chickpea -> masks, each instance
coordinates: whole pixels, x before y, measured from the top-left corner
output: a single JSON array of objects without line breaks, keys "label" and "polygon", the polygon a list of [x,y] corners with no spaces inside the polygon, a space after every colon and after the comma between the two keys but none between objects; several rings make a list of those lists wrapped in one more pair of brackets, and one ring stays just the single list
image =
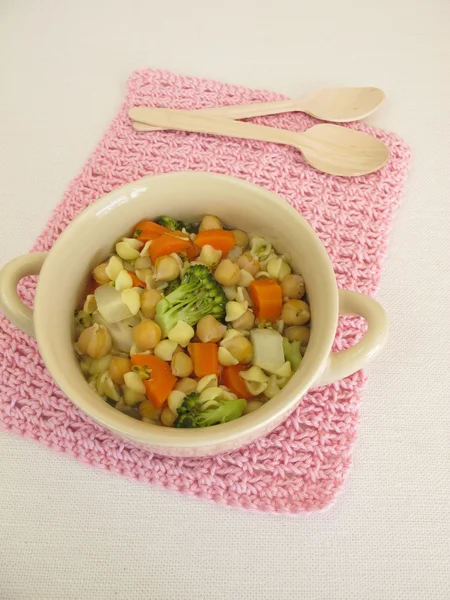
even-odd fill
[{"label": "chickpea", "polygon": [[244,410],[244,414],[248,414],[255,411],[256,410],[262,406],[263,404],[264,403],[259,400],[252,400],[248,401],[245,409]]},{"label": "chickpea", "polygon": [[176,417],[172,412],[168,406],[164,406],[164,408],[163,408],[160,416],[161,424],[166,427],[173,427],[174,422],[176,418]]},{"label": "chickpea", "polygon": [[251,310],[247,310],[246,312],[237,319],[232,322],[233,327],[238,330],[249,330],[253,327],[255,320],[255,316]]},{"label": "chickpea", "polygon": [[310,334],[310,328],[304,325],[300,326],[292,326],[287,328],[285,332],[285,337],[290,341],[300,341],[302,346],[306,346],[309,340]]},{"label": "chickpea", "polygon": [[203,231],[217,229],[223,229],[223,227],[220,221],[217,217],[211,215],[208,215],[204,216],[201,222],[199,227],[199,231]]},{"label": "chickpea", "polygon": [[196,334],[200,341],[204,343],[211,342],[217,342],[222,339],[224,335],[226,330],[226,326],[221,323],[211,315],[207,315],[201,319],[197,324],[196,329]]},{"label": "chickpea", "polygon": [[158,302],[163,298],[160,292],[154,289],[148,289],[143,292],[140,297],[141,309],[143,314],[146,318],[150,319],[154,318],[156,311],[156,306]]},{"label": "chickpea", "polygon": [[101,285],[107,283],[111,281],[105,271],[107,267],[107,263],[103,263],[94,268],[92,275],[95,281]]},{"label": "chickpea", "polygon": [[[193,364],[192,360],[189,355],[183,352],[177,352],[173,357],[171,363],[172,374],[177,377],[185,378],[189,378],[192,373],[193,369]],[[183,391],[182,389],[177,391]]]},{"label": "chickpea", "polygon": [[282,307],[281,318],[285,325],[303,325],[310,320],[310,309],[307,303],[301,300],[296,299],[292,299],[287,301]]},{"label": "chickpea", "polygon": [[214,274],[215,279],[222,285],[228,287],[237,285],[239,279],[240,269],[238,265],[229,259],[224,259],[226,260],[221,261],[217,267]]},{"label": "chickpea", "polygon": [[89,356],[94,359],[99,359],[108,354],[111,348],[112,344],[111,336],[105,326],[96,323],[83,331],[78,340],[78,347],[81,353]]},{"label": "chickpea", "polygon": [[249,252],[246,252],[238,258],[236,262],[239,267],[243,269],[249,273],[254,277],[260,270],[259,260],[251,255]]},{"label": "chickpea", "polygon": [[154,349],[161,339],[161,329],[155,322],[151,320],[143,321],[133,329],[133,339],[138,348],[145,350],[149,350]]},{"label": "chickpea", "polygon": [[235,238],[236,245],[242,248],[246,247],[248,244],[248,237],[246,233],[244,231],[240,230],[233,230],[232,232]]},{"label": "chickpea", "polygon": [[109,366],[109,373],[111,378],[113,382],[119,385],[124,385],[124,374],[131,371],[131,361],[126,358],[116,356],[111,359]]},{"label": "chickpea", "polygon": [[153,422],[157,421],[160,415],[160,410],[155,408],[151,401],[145,399],[139,406],[139,412],[142,419],[148,419]]},{"label": "chickpea", "polygon": [[248,339],[242,335],[238,335],[238,336],[231,338],[224,346],[236,360],[238,360],[240,364],[244,364],[248,363],[252,360],[253,356],[253,349],[252,345]]},{"label": "chickpea", "polygon": [[303,276],[298,274],[289,274],[284,277],[281,283],[283,297],[286,297],[290,299],[299,299],[303,297],[305,293],[305,284]]},{"label": "chickpea", "polygon": [[165,281],[170,282],[174,280],[179,276],[180,272],[180,267],[178,261],[172,256],[161,256],[156,260],[155,265],[155,276],[158,281]]},{"label": "chickpea", "polygon": [[198,382],[195,379],[188,377],[181,379],[175,384],[174,389],[182,392],[186,394],[187,395],[195,391],[196,391],[197,385]]}]

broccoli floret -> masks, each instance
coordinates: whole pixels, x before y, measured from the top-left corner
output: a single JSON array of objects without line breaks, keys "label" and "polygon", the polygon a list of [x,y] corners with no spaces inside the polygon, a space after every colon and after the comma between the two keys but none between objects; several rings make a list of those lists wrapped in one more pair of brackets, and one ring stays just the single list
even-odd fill
[{"label": "broccoli floret", "polygon": [[294,341],[290,342],[287,338],[283,338],[283,348],[285,359],[290,362],[293,371],[297,370],[302,360],[302,356],[300,350],[300,341]]},{"label": "broccoli floret", "polygon": [[163,216],[158,219],[157,223],[173,231],[180,231],[184,229],[187,233],[197,233],[199,225],[198,223],[193,223],[185,221],[179,221],[174,219],[170,217]]},{"label": "broccoli floret", "polygon": [[181,285],[157,303],[155,320],[161,329],[163,337],[167,336],[169,332],[179,321],[184,321],[193,327],[203,316],[210,315],[221,321],[224,317],[227,299],[221,286],[212,276],[208,267],[204,265],[194,265],[188,268],[181,281]]},{"label": "broccoli floret", "polygon": [[246,405],[246,401],[242,399],[225,400],[219,397],[215,399],[213,405],[209,400],[206,404],[201,402],[197,393],[193,392],[184,398],[182,405],[177,410],[178,415],[174,423],[175,427],[182,428],[188,428],[207,427],[234,420],[242,415]]},{"label": "broccoli floret", "polygon": [[171,281],[167,287],[164,291],[165,296],[169,295],[171,293],[181,285],[181,279],[179,278],[174,279],[176,280]]},{"label": "broccoli floret", "polygon": [[173,231],[180,230],[181,230],[183,224],[179,221],[171,218],[172,217],[162,216],[164,217],[160,217],[157,221],[158,224],[167,228]]},{"label": "broccoli floret", "polygon": [[198,232],[199,227],[199,223],[188,222],[186,221],[182,221],[181,224],[181,229],[185,229],[188,234],[193,233],[197,234]]}]

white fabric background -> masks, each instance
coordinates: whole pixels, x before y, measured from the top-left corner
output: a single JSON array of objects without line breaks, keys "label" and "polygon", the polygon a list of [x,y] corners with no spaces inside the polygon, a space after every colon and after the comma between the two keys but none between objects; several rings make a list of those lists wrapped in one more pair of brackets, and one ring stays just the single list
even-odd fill
[{"label": "white fabric background", "polygon": [[58,0],[3,0],[0,5],[0,263],[27,251],[115,113],[123,97],[126,78],[133,69],[151,66],[284,92],[292,96],[321,85],[378,85],[386,91],[389,100],[369,122],[402,134],[414,149],[414,164],[403,203],[396,218],[380,297],[391,318],[391,338],[383,355],[370,369],[370,380],[362,406],[362,420],[351,473],[345,489],[330,512],[306,518],[275,517],[228,509],[178,496],[99,471],[25,440],[0,431],[0,599],[48,599],[257,600],[263,599],[354,600],[443,600],[450,597],[450,386],[449,381],[450,347],[450,207],[450,5],[447,0],[318,1],[278,0],[269,11],[254,0],[231,0],[218,6],[206,0],[151,2],[147,0]]}]

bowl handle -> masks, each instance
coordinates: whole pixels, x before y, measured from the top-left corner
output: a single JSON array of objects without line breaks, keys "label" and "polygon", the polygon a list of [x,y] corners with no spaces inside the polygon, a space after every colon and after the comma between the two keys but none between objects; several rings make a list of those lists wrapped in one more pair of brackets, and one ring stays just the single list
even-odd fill
[{"label": "bowl handle", "polygon": [[354,346],[343,351],[331,353],[325,368],[315,383],[314,387],[328,384],[334,382],[354,373],[362,368],[379,353],[387,341],[388,333],[388,320],[385,312],[377,301],[360,293],[349,291],[339,290],[339,315],[348,315],[361,316],[367,321],[368,327],[364,338]]},{"label": "bowl handle", "polygon": [[17,292],[17,285],[22,278],[39,273],[45,260],[47,253],[31,253],[31,254],[20,256],[14,259],[5,265],[0,272],[0,308],[2,311],[11,322],[29,336],[35,337],[33,321],[33,311],[22,302]]}]

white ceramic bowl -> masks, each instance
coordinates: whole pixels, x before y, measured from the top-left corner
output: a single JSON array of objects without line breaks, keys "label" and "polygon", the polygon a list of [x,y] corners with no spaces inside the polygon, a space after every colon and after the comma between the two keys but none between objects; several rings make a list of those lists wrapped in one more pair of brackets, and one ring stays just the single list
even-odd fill
[{"label": "white ceramic bowl", "polygon": [[[49,253],[31,254],[14,259],[0,271],[0,307],[9,319],[26,333],[36,337],[40,352],[53,378],[74,404],[96,421],[117,434],[146,447],[159,454],[174,456],[204,456],[228,451],[249,443],[272,430],[292,412],[310,388],[340,379],[358,370],[381,349],[387,338],[387,321],[384,311],[376,301],[360,294],[338,289],[330,260],[320,240],[304,219],[280,197],[248,182],[216,174],[200,172],[181,172],[154,176],[130,183],[101,198],[81,213],[63,232]],[[190,430],[166,428],[134,420],[111,407],[89,387],[80,370],[73,348],[73,312],[83,292],[88,273],[109,253],[115,240],[131,230],[136,223],[144,218],[154,218],[164,214],[185,220],[195,220],[206,214],[216,214],[225,224],[264,236],[272,242],[278,251],[287,255],[295,271],[302,273],[305,279],[311,307],[311,332],[310,341],[300,368],[278,395],[256,411],[232,422],[208,428]],[[349,350],[331,354],[339,314],[361,315],[368,321],[368,330],[363,340]],[[25,276],[40,272],[33,312],[19,301],[16,289],[18,281]]]}]

